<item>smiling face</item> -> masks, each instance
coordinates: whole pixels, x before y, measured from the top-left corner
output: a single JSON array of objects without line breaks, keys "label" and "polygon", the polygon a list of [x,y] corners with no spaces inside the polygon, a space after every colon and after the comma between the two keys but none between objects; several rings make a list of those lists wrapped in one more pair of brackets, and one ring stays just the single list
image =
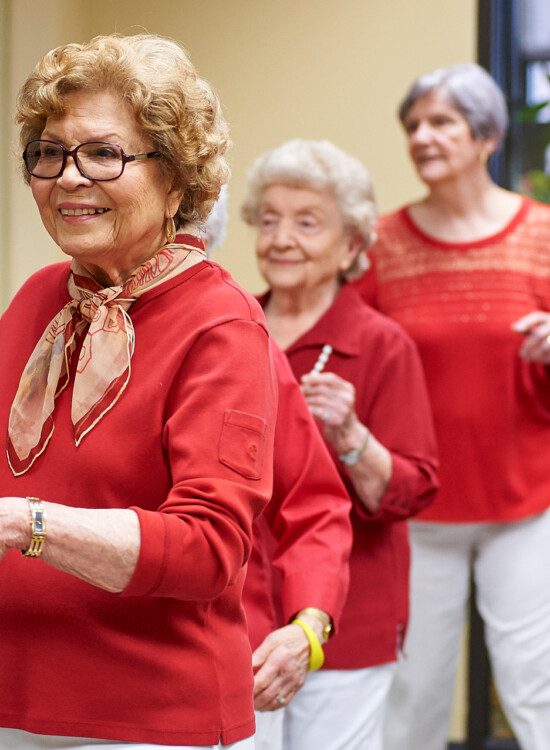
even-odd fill
[{"label": "smiling face", "polygon": [[469,173],[476,174],[479,169],[485,169],[485,161],[497,145],[491,140],[474,140],[469,123],[459,110],[453,105],[445,92],[439,89],[435,89],[415,101],[407,113],[403,124],[407,136],[409,153],[420,178],[430,187],[465,175]]},{"label": "smiling face", "polygon": [[273,184],[264,191],[260,208],[260,218],[256,243],[256,253],[260,272],[272,290],[307,291],[323,287],[338,289],[340,272],[348,270],[361,246],[361,241],[345,226],[338,203],[329,191],[278,184]]},{"label": "smiling face", "polygon": [[[45,227],[53,239],[65,253],[77,259],[102,283],[119,283],[135,268],[153,255],[165,243],[164,224],[166,218],[175,214],[180,196],[172,189],[157,159],[127,163],[122,175],[113,181],[99,182],[83,178],[70,157],[61,176],[54,179],[30,178],[31,189]],[[129,107],[110,91],[92,93],[76,92],[65,97],[66,115],[48,118],[40,138],[62,143],[69,150],[82,143],[93,141],[107,141],[119,144],[127,155],[151,151],[154,145],[140,130]]]}]

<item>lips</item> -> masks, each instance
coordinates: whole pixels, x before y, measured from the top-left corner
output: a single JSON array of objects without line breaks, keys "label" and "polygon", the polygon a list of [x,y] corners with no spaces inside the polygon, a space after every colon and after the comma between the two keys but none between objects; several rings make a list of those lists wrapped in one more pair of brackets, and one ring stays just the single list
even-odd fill
[{"label": "lips", "polygon": [[271,255],[271,254],[266,257],[269,262],[284,265],[294,265],[303,262],[303,258],[299,257],[292,257],[276,255]]},{"label": "lips", "polygon": [[413,157],[416,163],[420,163],[429,162],[441,158],[439,154],[413,154]]}]

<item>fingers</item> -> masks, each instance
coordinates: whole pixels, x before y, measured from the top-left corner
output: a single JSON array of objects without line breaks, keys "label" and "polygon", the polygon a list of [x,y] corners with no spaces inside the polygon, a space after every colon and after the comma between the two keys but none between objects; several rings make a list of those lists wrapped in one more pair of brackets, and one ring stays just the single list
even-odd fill
[{"label": "fingers", "polygon": [[328,426],[339,427],[349,420],[355,409],[355,389],[353,385],[333,373],[309,373],[301,379],[301,388],[307,403],[313,415]]},{"label": "fingers", "polygon": [[254,670],[256,670],[263,665],[274,645],[271,645],[267,637],[253,653],[252,656],[252,666]]},{"label": "fingers", "polygon": [[525,338],[519,349],[519,353],[520,357],[529,362],[539,362],[546,365],[550,364],[550,313],[542,311],[534,311],[516,321],[512,325],[512,329],[520,333],[524,334]]},{"label": "fingers", "polygon": [[256,653],[266,644],[267,655],[254,677],[254,703],[256,710],[270,711],[279,709],[288,703],[288,702],[304,683],[309,665],[309,644],[301,628],[295,625],[289,625],[270,634]]},{"label": "fingers", "polygon": [[545,332],[546,329],[542,330],[537,330],[527,336],[525,340],[522,344],[519,350],[519,355],[525,360],[531,362],[539,362],[545,365],[550,365],[550,329]]},{"label": "fingers", "polygon": [[538,327],[540,325],[548,322],[550,318],[550,313],[543,311],[533,311],[515,321],[512,325],[512,329],[520,333],[526,334],[532,332],[534,328]]}]

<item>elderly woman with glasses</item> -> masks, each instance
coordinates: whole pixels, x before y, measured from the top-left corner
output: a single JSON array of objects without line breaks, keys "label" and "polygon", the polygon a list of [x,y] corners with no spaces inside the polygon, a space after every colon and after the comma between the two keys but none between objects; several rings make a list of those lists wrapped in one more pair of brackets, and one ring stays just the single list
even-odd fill
[{"label": "elderly woman with glasses", "polygon": [[387,750],[440,750],[446,744],[460,640],[468,605],[472,572],[497,688],[520,746],[526,750],[547,750],[550,738],[550,478],[548,463],[550,448],[550,207],[501,188],[492,181],[486,163],[505,137],[508,116],[504,96],[489,74],[474,63],[433,70],[413,82],[399,109],[411,160],[427,191],[422,198],[380,220],[379,240],[371,251],[372,269],[358,284],[365,299],[404,326],[418,345],[427,380],[441,455],[441,490],[436,502],[412,523],[411,622],[406,647],[390,697],[386,742]]},{"label": "elderly woman with glasses", "polygon": [[14,748],[156,748],[253,747],[254,718],[251,655],[241,597],[253,521],[271,496],[272,448],[276,408],[276,390],[265,323],[259,306],[216,264],[206,260],[197,225],[206,218],[229,172],[224,157],[229,137],[216,95],[196,72],[180,45],[159,37],[99,37],[84,45],[70,44],[47,53],[24,84],[17,104],[27,178],[47,232],[72,260],[40,270],[20,290],[0,320],[0,419],[3,448],[0,466],[0,746]]},{"label": "elderly woman with glasses", "polygon": [[366,306],[347,280],[361,275],[366,265],[363,251],[374,238],[375,203],[369,174],[362,164],[327,141],[308,141],[295,139],[261,155],[252,166],[241,214],[257,230],[256,253],[260,270],[269,288],[261,300],[271,334],[286,354],[351,497],[354,540],[350,560],[350,589],[336,636],[326,643],[324,668],[309,674],[303,687],[285,710],[284,750],[380,750],[384,709],[407,621],[408,568],[407,517],[432,501],[435,490],[435,449],[429,408],[418,355],[411,341],[398,325]]}]

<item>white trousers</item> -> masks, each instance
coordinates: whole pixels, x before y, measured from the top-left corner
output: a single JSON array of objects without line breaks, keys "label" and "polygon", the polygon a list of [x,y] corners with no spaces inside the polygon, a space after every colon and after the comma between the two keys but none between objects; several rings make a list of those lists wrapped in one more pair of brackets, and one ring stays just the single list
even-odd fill
[{"label": "white trousers", "polygon": [[461,633],[466,617],[471,569],[476,583],[478,609],[485,624],[485,635],[496,686],[505,712],[522,750],[547,750],[550,746],[550,510],[540,516],[511,524],[435,524],[424,522],[410,522],[412,556],[411,579],[411,615],[403,659],[399,664],[389,697],[384,736],[384,750],[443,750],[446,746]]},{"label": "white trousers", "polygon": [[254,750],[254,741],[252,737],[233,744],[224,746],[220,744],[205,746],[171,746],[146,743],[131,743],[107,740],[35,734],[16,729],[0,728],[0,750],[219,750]]},{"label": "white trousers", "polygon": [[[385,706],[396,665],[393,663],[366,669],[348,670],[323,670],[309,674],[303,687],[293,698],[289,705],[274,714],[283,714],[283,730],[282,747],[286,750],[382,750],[382,730]],[[264,721],[262,717],[257,725],[256,740],[258,750],[281,750],[280,733],[277,728],[280,718]],[[275,721],[275,732],[269,734],[271,721]]]},{"label": "white trousers", "polygon": [[281,708],[275,711],[256,711],[255,714],[256,721],[255,750],[282,750],[283,746],[283,735],[284,719],[286,708]]}]

